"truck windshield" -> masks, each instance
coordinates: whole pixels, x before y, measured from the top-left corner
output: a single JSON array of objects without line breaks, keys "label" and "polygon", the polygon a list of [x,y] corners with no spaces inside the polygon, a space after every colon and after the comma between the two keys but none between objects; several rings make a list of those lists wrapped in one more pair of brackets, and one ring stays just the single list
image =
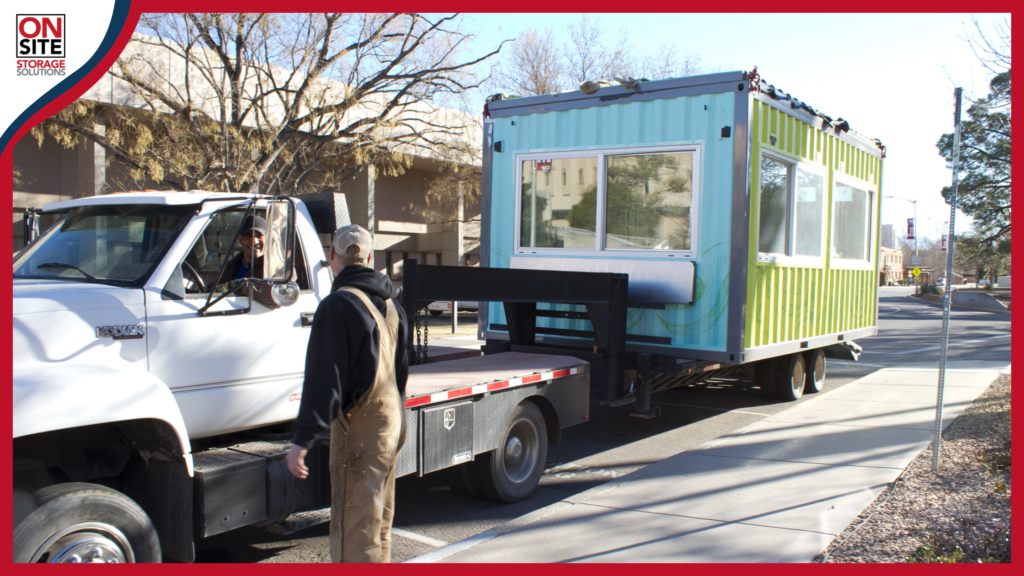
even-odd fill
[{"label": "truck windshield", "polygon": [[194,206],[137,205],[90,206],[76,209],[18,256],[14,262],[13,277],[99,283],[130,287],[142,287],[195,210]]}]

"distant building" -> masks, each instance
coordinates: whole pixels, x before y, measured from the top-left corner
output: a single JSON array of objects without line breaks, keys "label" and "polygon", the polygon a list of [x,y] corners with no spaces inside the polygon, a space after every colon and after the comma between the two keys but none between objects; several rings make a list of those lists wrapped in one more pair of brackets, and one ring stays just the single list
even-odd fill
[{"label": "distant building", "polygon": [[879,247],[880,279],[880,285],[888,285],[897,283],[901,281],[906,277],[904,269],[902,251],[889,248],[883,245]]},{"label": "distant building", "polygon": [[880,245],[886,248],[893,249],[897,249],[897,238],[895,226],[891,224],[883,224],[881,228],[881,236]]}]

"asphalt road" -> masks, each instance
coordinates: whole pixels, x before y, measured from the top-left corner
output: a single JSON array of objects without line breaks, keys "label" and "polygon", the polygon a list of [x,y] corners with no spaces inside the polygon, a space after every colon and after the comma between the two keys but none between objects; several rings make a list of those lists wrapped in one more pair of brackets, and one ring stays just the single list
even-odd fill
[{"label": "asphalt road", "polygon": [[[564,430],[562,443],[549,448],[546,472],[534,494],[528,500],[507,506],[450,492],[440,474],[398,479],[393,562],[405,561],[449,543],[456,542],[597,485],[710,440],[790,407],[792,403],[764,400],[755,386],[745,382],[723,382],[655,393],[653,403],[661,408],[661,417],[649,420],[629,416],[632,406],[611,407],[594,404],[591,408],[591,422]],[[828,361],[825,391],[842,386],[879,369],[914,362],[938,361],[943,309],[911,298],[912,288],[888,287],[880,289],[879,335],[858,341],[865,351],[858,362]],[[197,562],[327,562],[327,524],[323,524],[283,538],[256,528],[244,529],[197,542]],[[1010,361],[1010,315],[953,308],[951,319],[949,358]]]}]

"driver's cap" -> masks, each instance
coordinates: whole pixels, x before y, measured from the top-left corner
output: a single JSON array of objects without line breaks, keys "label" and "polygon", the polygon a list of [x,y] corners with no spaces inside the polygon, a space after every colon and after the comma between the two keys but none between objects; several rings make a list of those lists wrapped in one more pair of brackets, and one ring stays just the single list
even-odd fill
[{"label": "driver's cap", "polygon": [[[340,228],[336,231],[333,244],[336,253],[348,253],[360,258],[365,258],[369,256],[372,251],[373,243],[372,237],[366,229],[356,224],[352,224]],[[348,251],[351,246],[355,246],[359,249],[357,253]]]}]

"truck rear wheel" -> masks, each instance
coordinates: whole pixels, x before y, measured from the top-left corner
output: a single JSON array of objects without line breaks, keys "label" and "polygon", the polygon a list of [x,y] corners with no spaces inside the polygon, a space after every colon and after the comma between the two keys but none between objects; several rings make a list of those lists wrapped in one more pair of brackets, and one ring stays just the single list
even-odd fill
[{"label": "truck rear wheel", "polygon": [[826,359],[823,350],[818,349],[804,353],[807,373],[804,392],[809,393],[815,393],[819,392],[823,389],[826,375]]},{"label": "truck rear wheel", "polygon": [[122,493],[103,486],[85,483],[68,483],[42,488],[31,495],[35,508],[13,531],[13,558],[15,562],[45,563],[152,563],[161,561],[161,550],[158,535],[148,515],[133,501]]},{"label": "truck rear wheel", "polygon": [[524,401],[515,408],[505,427],[501,442],[495,450],[479,455],[472,465],[471,488],[481,496],[494,501],[510,503],[522,500],[530,496],[538,484],[543,472],[548,447],[546,424],[540,409],[532,401]]},{"label": "truck rear wheel", "polygon": [[777,383],[778,393],[783,401],[794,401],[799,399],[803,394],[805,385],[806,375],[805,363],[803,354],[798,353],[778,358]]}]

